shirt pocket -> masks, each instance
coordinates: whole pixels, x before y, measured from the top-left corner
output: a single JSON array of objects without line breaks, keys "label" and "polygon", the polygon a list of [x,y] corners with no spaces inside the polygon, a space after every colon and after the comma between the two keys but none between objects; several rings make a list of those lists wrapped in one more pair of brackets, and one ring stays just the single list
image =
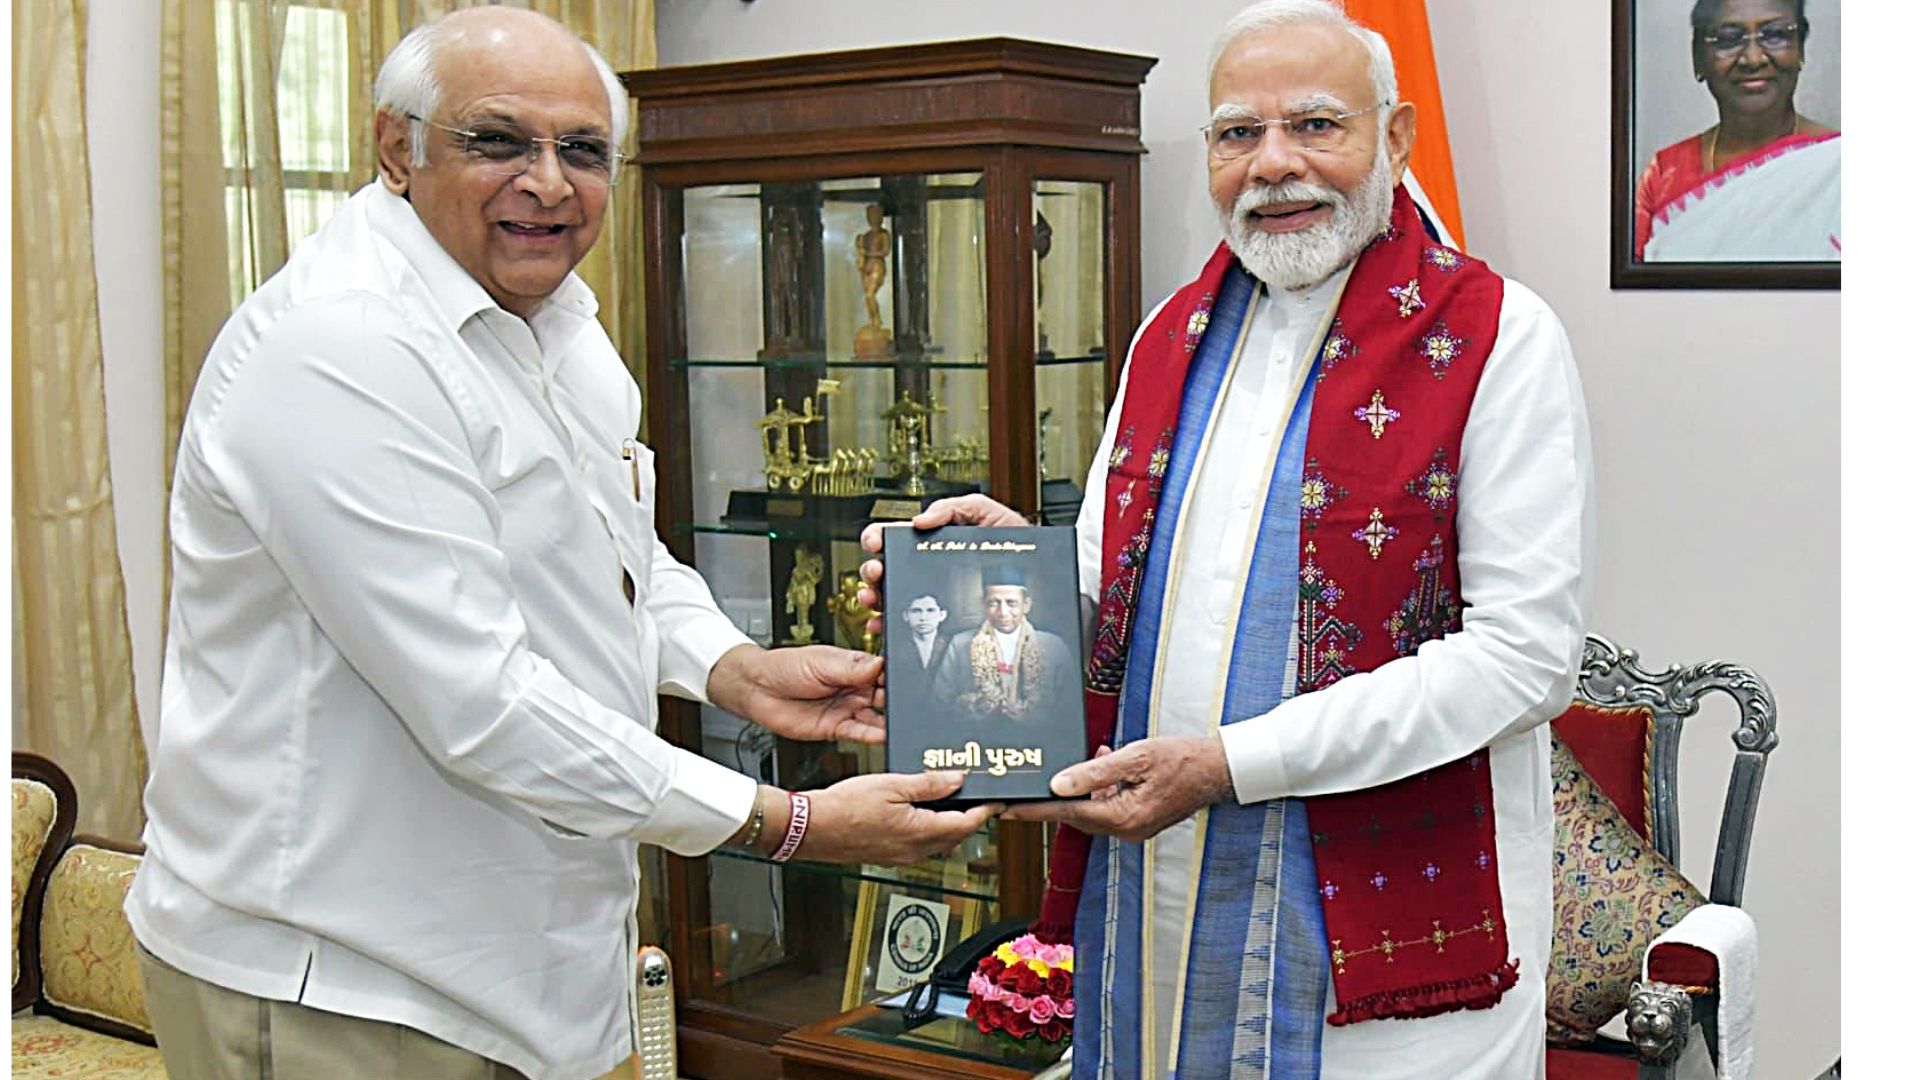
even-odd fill
[{"label": "shirt pocket", "polygon": [[655,527],[655,455],[651,448],[636,440],[629,439],[622,443],[621,455],[632,513],[630,518],[631,558],[637,563],[632,568],[639,597],[642,602],[651,570],[656,532]]}]

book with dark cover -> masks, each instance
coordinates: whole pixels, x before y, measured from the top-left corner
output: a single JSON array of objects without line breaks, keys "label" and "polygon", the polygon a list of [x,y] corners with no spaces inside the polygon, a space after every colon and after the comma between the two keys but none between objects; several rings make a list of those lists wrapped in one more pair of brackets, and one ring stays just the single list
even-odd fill
[{"label": "book with dark cover", "polygon": [[1075,530],[1065,526],[999,527],[950,526],[928,531],[899,527],[884,530],[887,770],[904,773],[951,769],[968,773],[961,791],[942,805],[1048,799],[1052,775],[1085,758],[1082,633]]}]

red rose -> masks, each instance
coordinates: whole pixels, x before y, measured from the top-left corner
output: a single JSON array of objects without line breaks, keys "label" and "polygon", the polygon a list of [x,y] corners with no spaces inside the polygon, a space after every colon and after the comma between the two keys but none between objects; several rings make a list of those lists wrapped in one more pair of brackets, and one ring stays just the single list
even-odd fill
[{"label": "red rose", "polygon": [[990,981],[997,980],[1006,969],[1005,963],[995,956],[990,954],[980,961],[977,971]]},{"label": "red rose", "polygon": [[1059,1042],[1066,1038],[1070,1028],[1057,1018],[1039,1026],[1038,1031],[1039,1037],[1048,1042]]},{"label": "red rose", "polygon": [[1022,1014],[1013,1012],[1009,1010],[1007,1019],[1002,1029],[1015,1038],[1025,1038],[1033,1034],[1036,1028],[1030,1018]]},{"label": "red rose", "polygon": [[1031,996],[1040,992],[1043,988],[1044,984],[1040,976],[1031,968],[1022,964],[1016,971],[1016,980],[1013,988],[1020,993]]},{"label": "red rose", "polygon": [[1045,986],[1046,992],[1051,996],[1060,1000],[1065,1000],[1070,998],[1072,994],[1072,973],[1060,968],[1052,968],[1048,974]]}]

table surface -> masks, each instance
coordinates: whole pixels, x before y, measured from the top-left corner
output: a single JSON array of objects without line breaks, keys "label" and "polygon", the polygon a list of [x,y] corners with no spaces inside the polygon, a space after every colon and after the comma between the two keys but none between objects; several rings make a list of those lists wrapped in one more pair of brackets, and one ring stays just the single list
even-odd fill
[{"label": "table surface", "polygon": [[1001,1037],[982,1035],[970,1021],[940,1016],[912,1030],[905,1029],[900,1010],[868,1005],[791,1032],[774,1045],[774,1053],[783,1059],[783,1076],[803,1080],[819,1078],[887,1078],[891,1080],[957,1080],[962,1077],[989,1080],[1026,1080],[1058,1058],[1060,1047],[1033,1040],[1016,1046]]}]

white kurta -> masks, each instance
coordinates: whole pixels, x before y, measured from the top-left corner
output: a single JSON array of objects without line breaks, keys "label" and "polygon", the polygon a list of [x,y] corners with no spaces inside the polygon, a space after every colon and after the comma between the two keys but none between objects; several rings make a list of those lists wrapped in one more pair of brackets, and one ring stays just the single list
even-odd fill
[{"label": "white kurta", "polygon": [[[1502,895],[1521,981],[1495,1008],[1410,1021],[1375,1021],[1324,1030],[1322,1075],[1329,1080],[1522,1080],[1544,1074],[1544,972],[1550,946],[1552,825],[1547,722],[1565,708],[1577,675],[1590,593],[1593,523],[1590,436],[1571,348],[1559,321],[1536,294],[1508,280],[1497,335],[1474,399],[1461,448],[1457,526],[1464,628],[1401,658],[1223,730],[1231,772],[1242,803],[1353,790],[1381,785],[1489,747]],[[1208,527],[1185,530],[1192,546],[1170,586],[1154,728],[1161,735],[1201,734],[1218,728],[1215,691],[1252,533],[1257,530],[1274,442],[1284,437],[1292,388],[1340,291],[1340,275],[1313,290],[1255,297],[1245,349],[1226,387],[1210,445],[1195,468],[1182,518]],[[1157,837],[1152,965],[1156,1056],[1166,1055],[1187,928],[1195,824],[1189,819]],[[1085,488],[1089,494],[1078,522],[1081,592],[1097,598],[1107,462],[1121,409],[1117,398]]]}]

